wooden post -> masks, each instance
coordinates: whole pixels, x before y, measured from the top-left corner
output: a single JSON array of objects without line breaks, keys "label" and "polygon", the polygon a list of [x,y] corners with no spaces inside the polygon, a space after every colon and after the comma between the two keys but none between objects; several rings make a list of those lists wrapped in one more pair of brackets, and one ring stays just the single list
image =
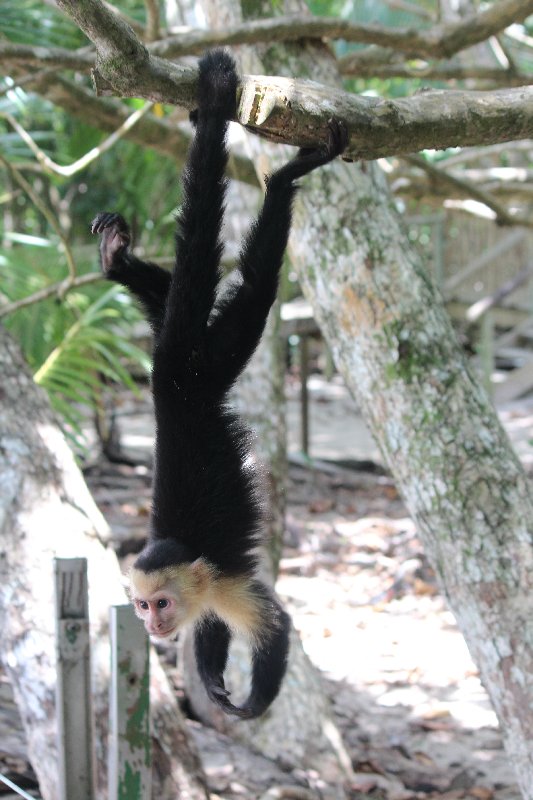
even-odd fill
[{"label": "wooden post", "polygon": [[135,616],[131,605],[113,606],[110,610],[111,663],[110,727],[109,746],[109,800],[151,800],[151,754],[149,712],[149,643],[142,624]]},{"label": "wooden post", "polygon": [[91,695],[89,623],[88,614],[87,562],[85,558],[64,559],[54,558],[56,617],[57,688],[56,697],[58,723],[59,749],[60,800],[94,800],[94,764],[92,727],[93,725]]},{"label": "wooden post", "polygon": [[309,455],[309,409],[308,386],[308,371],[309,367],[308,362],[309,355],[308,338],[305,334],[301,334],[299,344],[300,366],[300,397],[301,419],[301,445],[302,453],[307,456]]}]

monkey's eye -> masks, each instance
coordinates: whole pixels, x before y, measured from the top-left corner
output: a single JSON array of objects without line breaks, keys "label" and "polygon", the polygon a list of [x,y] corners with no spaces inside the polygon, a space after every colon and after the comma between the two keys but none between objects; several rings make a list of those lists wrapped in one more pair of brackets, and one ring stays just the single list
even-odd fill
[{"label": "monkey's eye", "polygon": [[170,602],[166,599],[161,599],[157,601],[157,606],[159,609],[163,609],[168,607],[169,603]]},{"label": "monkey's eye", "polygon": [[139,608],[140,608],[143,610],[149,610],[149,605],[147,601],[139,600],[138,603]]}]

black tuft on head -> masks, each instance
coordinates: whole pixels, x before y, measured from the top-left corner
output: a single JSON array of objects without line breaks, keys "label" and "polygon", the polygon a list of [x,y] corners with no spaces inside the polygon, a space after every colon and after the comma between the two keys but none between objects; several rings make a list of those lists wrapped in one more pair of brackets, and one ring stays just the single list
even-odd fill
[{"label": "black tuft on head", "polygon": [[148,573],[170,566],[185,563],[191,563],[194,559],[188,550],[182,543],[174,539],[166,538],[164,539],[150,539],[142,550],[134,563],[133,567]]}]

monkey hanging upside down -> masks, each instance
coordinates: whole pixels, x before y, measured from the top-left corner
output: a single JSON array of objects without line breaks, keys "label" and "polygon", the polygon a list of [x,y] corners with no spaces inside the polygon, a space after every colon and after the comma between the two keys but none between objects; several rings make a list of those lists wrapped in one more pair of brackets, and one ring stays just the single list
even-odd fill
[{"label": "monkey hanging upside down", "polygon": [[[235,116],[238,80],[233,59],[224,51],[209,52],[200,62],[196,112],[191,116],[197,128],[183,175],[183,202],[177,225],[175,266],[171,274],[152,263],[142,262],[131,253],[129,226],[119,214],[102,212],[92,221],[92,233],[101,234],[101,265],[105,277],[125,285],[139,300],[152,327],[154,339],[152,387],[156,421],[155,465],[149,538],[130,572],[130,593],[137,615],[143,620],[148,633],[160,638],[173,637],[186,624],[194,625],[195,653],[200,676],[211,700],[227,712],[247,719],[262,714],[278,694],[287,665],[290,619],[271,590],[255,577],[262,519],[253,474],[248,457],[248,435],[237,415],[227,407],[227,393],[256,349],[276,295],[279,273],[291,223],[291,209],[298,179],[341,154],[346,144],[346,131],[338,122],[330,121],[328,145],[299,151],[295,158],[268,177],[263,207],[243,243],[236,276],[222,294],[217,294],[222,246],[220,237],[226,181],[223,175],[227,161],[226,134],[229,120]],[[251,693],[241,708],[231,704],[223,679],[232,632],[245,633],[253,647]]]}]

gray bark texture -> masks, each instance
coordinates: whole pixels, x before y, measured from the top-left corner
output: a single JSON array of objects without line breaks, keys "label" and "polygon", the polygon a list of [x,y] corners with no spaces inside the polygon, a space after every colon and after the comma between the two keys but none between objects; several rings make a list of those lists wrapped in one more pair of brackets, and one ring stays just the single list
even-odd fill
[{"label": "gray bark texture", "polygon": [[[290,247],[291,258],[339,369],[360,406],[416,522],[430,558],[493,702],[524,798],[533,799],[533,504],[527,479],[483,389],[466,364],[441,300],[411,247],[392,202],[382,173],[376,164],[348,165],[339,162],[310,176],[299,195]],[[297,75],[300,68],[325,83],[333,65],[323,47],[268,51],[263,58],[268,70]]]},{"label": "gray bark texture", "polygon": [[[108,536],[107,525],[95,505],[63,437],[56,426],[44,392],[34,383],[13,340],[0,326],[0,373],[3,377],[0,392],[0,614],[2,633],[0,648],[0,661],[12,685],[27,736],[28,754],[38,777],[43,798],[53,800],[58,797],[58,759],[56,739],[55,698],[56,675],[54,637],[53,556],[88,558],[94,707],[98,798],[106,798],[106,755],[109,665],[108,612],[109,604],[126,602],[120,572],[114,552],[104,546],[103,539]],[[178,796],[192,800],[204,800],[207,796],[197,755],[189,744],[183,719],[161,667],[155,657],[152,661],[151,695],[153,728],[154,798],[170,800]]]}]

